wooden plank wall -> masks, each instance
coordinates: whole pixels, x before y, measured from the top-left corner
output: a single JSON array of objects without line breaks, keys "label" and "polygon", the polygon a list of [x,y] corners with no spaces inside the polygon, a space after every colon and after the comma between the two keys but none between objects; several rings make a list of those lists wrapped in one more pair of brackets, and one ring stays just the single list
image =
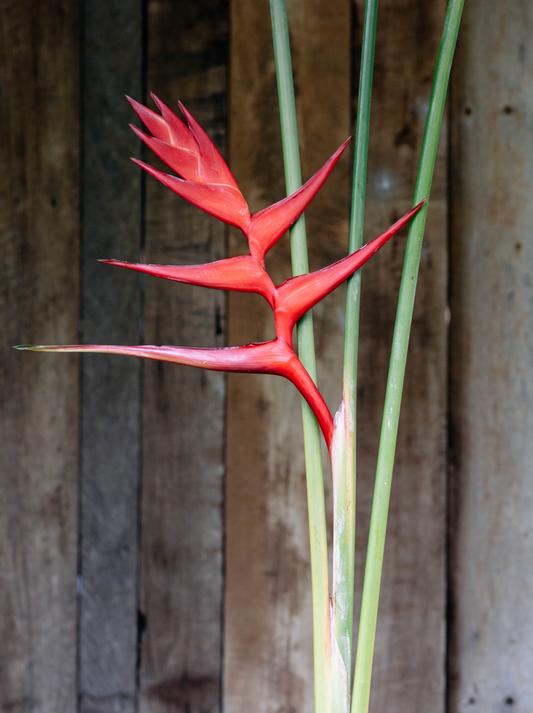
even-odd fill
[{"label": "wooden plank wall", "polygon": [[[182,99],[224,152],[254,212],[284,196],[284,184],[268,1],[220,0],[87,0],[81,9],[69,0],[7,2],[0,5],[0,247],[0,635],[0,712],[5,713],[243,713],[247,710],[312,712],[312,652],[308,541],[299,396],[289,383],[274,377],[219,374],[101,355],[78,362],[75,356],[20,354],[10,348],[15,343],[96,341],[217,346],[269,339],[274,332],[270,311],[257,296],[223,293],[139,277],[95,262],[100,256],[163,263],[199,263],[246,251],[245,240],[142,174],[127,158],[144,152],[126,124],[135,119],[122,94],[147,102],[152,90],[174,109]],[[441,137],[416,306],[391,507],[370,709],[398,713],[415,710],[433,712],[533,710],[532,668],[531,443],[531,244],[532,10],[527,0],[467,0],[452,85],[449,120]],[[370,239],[409,208],[446,1],[380,0],[365,231]],[[304,178],[316,171],[354,128],[364,0],[288,0]],[[382,405],[405,237],[399,234],[364,270],[360,361],[357,586],[361,583]],[[345,155],[306,215],[313,270],[346,254],[352,157]],[[345,293],[341,288],[314,310],[320,383],[332,411],[339,403]],[[277,282],[289,276],[288,243],[282,239],[267,263]]]},{"label": "wooden plank wall", "polygon": [[468,4],[454,75],[452,110],[453,180],[451,184],[452,330],[451,377],[453,493],[451,516],[451,571],[450,708],[459,711],[527,711],[533,709],[533,622],[530,605],[533,586],[532,524],[533,484],[531,467],[533,452],[533,369],[532,328],[533,210],[531,198],[533,186],[533,56],[532,51],[533,7],[527,0],[482,3],[474,0]]},{"label": "wooden plank wall", "polygon": [[[79,633],[79,700],[81,713],[134,712],[136,701],[137,589],[138,501],[140,472],[141,368],[140,360],[84,354],[81,367],[81,401],[80,424],[81,450],[80,474]],[[143,84],[142,6],[139,0],[109,2],[90,0],[84,4],[83,28],[82,103],[83,126],[82,143],[82,285],[81,332],[83,343],[138,343],[140,336],[141,285],[137,275],[96,262],[106,256],[138,262],[141,248],[141,175],[129,158],[139,145],[133,132],[125,130],[133,114],[123,94],[141,96]]]},{"label": "wooden plank wall", "polygon": [[[147,626],[142,642],[140,677],[140,710],[144,713],[163,713],[181,711],[217,713],[221,708],[223,567],[223,529],[225,377],[221,374],[167,364],[145,363],[141,573],[141,607]],[[177,101],[181,100],[216,142],[221,151],[225,151],[229,6],[226,0],[183,1],[151,0],[148,5],[148,87],[178,112]],[[225,226],[171,193],[151,178],[147,184],[146,231],[146,258],[148,262],[189,264],[210,262],[225,256]],[[198,346],[224,346],[226,297],[220,292],[148,278],[146,296],[146,343]]]},{"label": "wooden plank wall", "polygon": [[77,468],[78,361],[75,355],[59,362],[53,358],[37,359],[13,351],[13,344],[44,341],[61,342],[77,340],[79,301],[79,187],[79,98],[77,77],[69,70],[79,62],[77,4],[68,0],[55,0],[44,5],[28,1],[3,3],[0,13],[0,120],[4,137],[0,143],[0,335],[0,495],[2,506],[0,525],[0,705],[1,711],[72,711],[76,709],[76,642]]}]

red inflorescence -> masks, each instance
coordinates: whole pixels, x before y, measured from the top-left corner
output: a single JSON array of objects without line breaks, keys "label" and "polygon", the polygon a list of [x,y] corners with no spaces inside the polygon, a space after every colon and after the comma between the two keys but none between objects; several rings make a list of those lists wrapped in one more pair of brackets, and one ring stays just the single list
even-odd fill
[{"label": "red inflorescence", "polygon": [[319,271],[289,279],[276,287],[265,270],[265,255],[304,211],[321,187],[347,145],[347,140],[313,177],[294,194],[254,215],[250,214],[247,204],[232,174],[212,141],[188,111],[179,104],[188,124],[183,123],[164,103],[152,95],[161,113],[157,113],[129,98],[130,103],[152,135],[147,134],[132,125],[134,132],[181,178],[164,173],[138,160],[132,159],[174,192],[208,213],[242,230],[249,244],[249,254],[202,265],[189,266],[136,264],[113,260],[103,262],[176,281],[220,289],[258,293],[264,297],[274,312],[276,338],[269,342],[238,347],[204,349],[167,346],[125,346],[89,345],[37,347],[32,349],[47,351],[75,351],[125,354],[217,370],[276,374],[286,377],[295,384],[314,412],[330,450],[333,430],[332,417],[320,393],[293,348],[292,334],[295,323],[318,302],[352,274],[413,217],[423,204],[417,205],[386,231],[355,253]]}]

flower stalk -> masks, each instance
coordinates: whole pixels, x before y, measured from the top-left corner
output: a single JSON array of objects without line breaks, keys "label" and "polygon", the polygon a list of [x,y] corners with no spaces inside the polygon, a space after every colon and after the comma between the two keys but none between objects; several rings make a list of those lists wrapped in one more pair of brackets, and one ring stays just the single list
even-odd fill
[{"label": "flower stalk", "polygon": [[[310,544],[313,619],[314,683],[315,713],[325,713],[329,712],[332,687],[330,674],[331,658],[331,643],[330,601],[324,487],[319,432],[317,422],[307,405],[302,401],[302,407]],[[288,194],[297,189],[301,183],[301,171],[292,66],[286,6],[285,0],[270,0],[271,17],[279,103],[286,186]],[[307,313],[300,321],[297,328],[299,357],[316,384],[316,367],[312,313]],[[309,271],[305,224],[303,215],[291,230],[290,238],[293,275],[302,275]]]},{"label": "flower stalk", "polygon": [[[343,404],[337,415],[344,431],[344,454],[337,456],[335,468],[332,461],[334,484],[334,570],[333,597],[335,604],[335,632],[347,671],[352,673],[354,576],[355,568],[356,488],[357,399],[357,374],[361,278],[361,271],[357,271],[347,280],[346,317],[343,380]],[[349,242],[349,253],[355,253],[363,244],[363,234],[370,122],[371,99],[378,0],[366,0],[364,18],[355,139],[353,184]]]}]

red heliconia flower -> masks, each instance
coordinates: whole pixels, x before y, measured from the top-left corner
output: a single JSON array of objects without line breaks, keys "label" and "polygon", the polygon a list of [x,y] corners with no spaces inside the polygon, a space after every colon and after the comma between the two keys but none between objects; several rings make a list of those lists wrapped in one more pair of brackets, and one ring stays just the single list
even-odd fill
[{"label": "red heliconia flower", "polygon": [[236,347],[207,349],[166,346],[115,346],[109,345],[25,346],[17,348],[43,351],[116,353],[167,361],[214,370],[277,374],[287,378],[294,383],[315,413],[329,449],[332,443],[333,419],[321,395],[293,348],[292,334],[295,323],[312,307],[358,269],[420,209],[425,201],[416,206],[386,231],[359,250],[334,264],[310,274],[293,277],[276,287],[266,272],[264,264],[265,254],[306,208],[321,186],[346,146],[347,141],[323,167],[298,191],[282,201],[252,216],[234,178],[215,146],[190,114],[182,107],[188,127],[158,99],[153,97],[162,115],[156,113],[130,99],[132,106],[151,132],[150,136],[133,127],[135,131],[182,179],[164,174],[142,163],[137,162],[175,192],[209,213],[243,230],[249,242],[250,254],[217,261],[209,264],[190,266],[133,264],[115,260],[102,260],[107,263],[176,281],[220,289],[258,293],[264,297],[274,311],[276,338],[269,342]]}]

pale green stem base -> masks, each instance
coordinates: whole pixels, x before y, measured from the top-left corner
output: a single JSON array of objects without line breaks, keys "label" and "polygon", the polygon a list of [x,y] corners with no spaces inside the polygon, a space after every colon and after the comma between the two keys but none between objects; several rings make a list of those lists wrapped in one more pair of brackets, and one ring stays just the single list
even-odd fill
[{"label": "pale green stem base", "polygon": [[[343,383],[343,402],[345,413],[345,444],[344,465],[334,477],[334,526],[337,531],[334,535],[334,578],[333,595],[335,603],[335,632],[350,681],[352,661],[353,602],[354,588],[355,552],[356,467],[357,380],[361,271],[359,270],[348,280],[347,287],[345,342]],[[363,245],[364,210],[365,202],[372,83],[378,0],[366,0],[364,21],[354,158],[354,173],[350,229],[349,252],[354,252]],[[335,576],[340,584],[336,585]]]},{"label": "pale green stem base", "polygon": [[[326,523],[319,427],[316,418],[306,402],[302,399],[304,440],[309,517],[313,610],[315,713],[328,713],[331,692],[330,665],[331,656],[330,639],[329,593]],[[287,195],[291,194],[302,185],[293,81],[285,0],[270,0],[278,90]],[[316,381],[316,370],[312,316],[309,312],[300,321],[297,328],[299,357],[312,378]],[[309,272],[304,217],[302,216],[290,230],[293,274],[297,275]]]}]

